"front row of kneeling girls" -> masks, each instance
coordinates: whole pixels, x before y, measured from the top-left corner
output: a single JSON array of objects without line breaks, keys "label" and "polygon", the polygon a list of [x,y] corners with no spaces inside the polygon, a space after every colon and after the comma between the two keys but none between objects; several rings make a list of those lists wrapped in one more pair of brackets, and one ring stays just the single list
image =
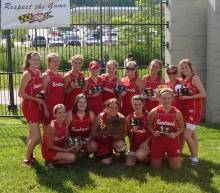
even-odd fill
[{"label": "front row of kneeling girls", "polygon": [[[55,118],[48,127],[47,131],[44,133],[42,145],[42,154],[45,160],[52,163],[57,164],[73,163],[76,159],[76,154],[82,152],[88,155],[92,153],[104,164],[110,164],[112,161],[113,153],[124,153],[126,149],[125,139],[118,137],[97,135],[97,129],[103,125],[106,125],[109,119],[113,117],[123,118],[124,117],[119,111],[119,104],[117,99],[109,99],[106,103],[106,108],[95,118],[94,114],[87,109],[87,101],[85,95],[79,94],[76,99],[72,114],[72,119],[69,124],[66,121],[66,113],[65,106],[61,104],[56,105],[54,108],[54,116]],[[131,166],[135,165],[139,160],[145,162],[150,161],[152,167],[156,168],[160,167],[164,158],[167,157],[169,165],[172,169],[177,169],[181,167],[181,155],[179,137],[178,137],[184,129],[184,123],[182,114],[178,109],[172,106],[173,92],[170,88],[164,87],[159,90],[158,95],[160,105],[153,109],[149,115],[144,109],[144,101],[139,95],[135,95],[132,99],[132,105],[134,112],[127,117],[124,127],[124,129],[128,136],[130,146],[128,155],[126,157],[126,165]],[[65,147],[65,138],[69,136],[74,137],[79,136],[83,142],[82,146]],[[139,120],[139,124],[134,124],[133,121],[135,117]],[[169,128],[169,133],[161,132],[164,128]]]}]

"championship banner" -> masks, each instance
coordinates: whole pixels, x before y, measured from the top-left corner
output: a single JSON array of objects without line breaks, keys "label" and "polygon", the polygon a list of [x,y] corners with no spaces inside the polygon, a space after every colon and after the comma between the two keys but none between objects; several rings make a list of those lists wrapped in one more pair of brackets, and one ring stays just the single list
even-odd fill
[{"label": "championship banner", "polygon": [[39,28],[60,27],[66,27],[70,26],[70,0],[49,0],[45,1],[39,0],[1,0],[1,29],[13,29],[20,28],[18,29],[27,28]]}]

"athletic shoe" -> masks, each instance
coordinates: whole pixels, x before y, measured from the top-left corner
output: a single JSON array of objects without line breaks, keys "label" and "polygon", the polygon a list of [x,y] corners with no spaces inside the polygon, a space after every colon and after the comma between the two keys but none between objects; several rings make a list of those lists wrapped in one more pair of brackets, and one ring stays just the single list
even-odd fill
[{"label": "athletic shoe", "polygon": [[191,158],[191,162],[192,166],[197,166],[199,163],[198,157],[197,159],[196,157],[194,158],[195,157]]},{"label": "athletic shoe", "polygon": [[26,166],[30,166],[28,167],[32,166],[33,162],[31,159],[27,160],[28,159],[24,159],[22,162],[23,165]]}]

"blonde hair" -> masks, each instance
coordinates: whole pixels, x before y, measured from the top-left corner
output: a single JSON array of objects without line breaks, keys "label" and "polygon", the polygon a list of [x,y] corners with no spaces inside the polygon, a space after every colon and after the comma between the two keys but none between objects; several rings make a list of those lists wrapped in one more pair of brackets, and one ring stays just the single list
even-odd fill
[{"label": "blonde hair", "polygon": [[[187,64],[190,69],[192,74],[194,74],[194,71],[192,67],[192,63],[191,60],[190,60],[187,58],[180,60],[179,63],[179,67],[181,64],[185,64],[183,63]],[[181,72],[181,77],[184,79],[187,77]]]},{"label": "blonde hair", "polygon": [[72,56],[70,60],[69,61],[69,62],[72,66],[72,63],[76,61],[76,60],[80,60],[80,61],[84,62],[84,58],[83,55],[81,55],[77,54],[77,55]]},{"label": "blonde hair", "polygon": [[112,59],[113,60],[109,60],[106,64],[106,66],[110,65],[114,65],[117,69],[119,66],[119,65],[117,61]]},{"label": "blonde hair", "polygon": [[126,64],[126,68],[129,64],[133,65],[136,69],[135,75],[138,75],[137,63],[134,61],[128,61]]},{"label": "blonde hair", "polygon": [[56,53],[49,53],[47,56],[47,67],[49,67],[49,64],[53,58],[60,58],[60,56]]},{"label": "blonde hair", "polygon": [[53,111],[53,112],[54,117],[59,109],[64,109],[66,112],[66,109],[64,105],[62,104],[58,104],[54,106]]},{"label": "blonde hair", "polygon": [[158,87],[157,90],[157,97],[161,97],[162,94],[166,92],[167,92],[171,94],[173,97],[173,89],[170,88],[166,85],[162,85]]},{"label": "blonde hair", "polygon": [[[153,65],[153,64],[157,63],[157,65],[158,63],[161,69],[162,64],[161,60],[157,59],[153,59],[150,63],[149,66],[149,70]],[[160,69],[158,72],[158,76],[161,76]]]}]

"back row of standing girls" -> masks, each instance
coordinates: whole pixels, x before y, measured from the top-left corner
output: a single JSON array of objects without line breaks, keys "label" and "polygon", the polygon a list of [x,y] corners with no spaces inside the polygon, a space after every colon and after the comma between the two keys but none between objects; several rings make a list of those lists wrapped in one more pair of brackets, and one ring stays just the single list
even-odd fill
[{"label": "back row of standing girls", "polygon": [[[145,88],[152,88],[155,92],[153,96],[149,97],[142,95],[145,100],[145,108],[149,112],[158,105],[156,94],[156,90],[159,85],[165,84],[164,79],[160,76],[161,62],[156,59],[151,62],[149,66],[149,75],[144,76],[143,80],[138,76],[137,65],[134,61],[129,61],[125,66],[126,76],[120,80],[117,75],[118,63],[114,60],[108,61],[106,65],[106,74],[100,75],[100,64],[96,61],[92,61],[89,65],[90,77],[86,78],[85,86],[81,87],[77,85],[77,78],[84,77],[84,73],[80,71],[84,60],[83,56],[79,55],[73,56],[70,61],[72,69],[63,76],[58,71],[60,64],[59,54],[53,53],[48,54],[47,59],[47,70],[41,75],[39,70],[40,56],[37,52],[29,52],[27,55],[21,85],[19,89],[19,96],[22,97],[22,111],[29,125],[29,135],[27,143],[27,150],[26,157],[23,161],[24,164],[30,164],[34,161],[33,151],[40,138],[39,122],[43,122],[44,128],[46,128],[53,118],[53,109],[56,104],[63,104],[66,106],[68,123],[73,120],[72,111],[76,96],[80,93],[84,93],[87,97],[89,109],[96,115],[103,111],[104,102],[111,98],[117,98],[120,102],[120,111],[125,117],[133,112],[131,100],[134,95],[142,94]],[[182,103],[187,103],[181,106],[185,109],[180,109],[184,115],[187,130],[186,128],[184,135],[190,149],[193,161],[198,161],[197,138],[195,134],[195,128],[199,123],[201,116],[197,114],[199,110],[201,115],[203,105],[202,103],[205,96],[205,91],[198,76],[193,73],[190,60],[181,60],[180,66],[182,77],[181,83],[190,89],[190,96],[185,96],[179,97]],[[117,92],[115,88],[117,84],[125,86],[125,91]],[[170,76],[170,80],[166,84],[172,88],[174,83]],[[43,100],[37,96],[40,92],[45,94],[45,99]],[[102,86],[103,90],[97,89],[99,91],[94,91],[95,86]],[[173,70],[168,68],[169,72]]]}]

